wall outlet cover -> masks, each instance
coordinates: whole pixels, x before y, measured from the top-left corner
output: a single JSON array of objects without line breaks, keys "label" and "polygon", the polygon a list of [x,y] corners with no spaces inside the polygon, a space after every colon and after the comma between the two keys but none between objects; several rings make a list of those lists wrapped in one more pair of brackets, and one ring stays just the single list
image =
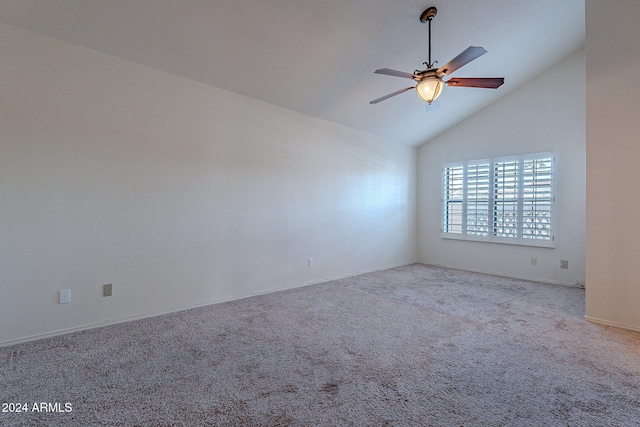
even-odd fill
[{"label": "wall outlet cover", "polygon": [[70,303],[71,301],[71,290],[69,289],[65,290],[60,290],[59,293],[59,303],[61,304]]}]

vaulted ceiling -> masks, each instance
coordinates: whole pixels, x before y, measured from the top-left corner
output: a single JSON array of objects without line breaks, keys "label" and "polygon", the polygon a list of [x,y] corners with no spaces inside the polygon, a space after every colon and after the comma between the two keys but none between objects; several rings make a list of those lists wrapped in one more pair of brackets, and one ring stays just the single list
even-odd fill
[{"label": "vaulted ceiling", "polygon": [[[263,0],[0,0],[0,21],[78,45],[375,135],[403,144],[421,145],[483,108],[584,46],[584,0]],[[420,14],[429,6],[436,6],[439,11],[432,24],[432,58],[442,65],[469,46],[482,46],[489,52],[452,74],[458,77],[505,77],[505,84],[497,90],[445,87],[438,110],[426,112],[424,103],[411,91],[371,106],[370,100],[410,85],[412,81],[372,73],[375,69],[384,67],[410,72],[422,68],[427,58],[427,26],[419,21]]]}]

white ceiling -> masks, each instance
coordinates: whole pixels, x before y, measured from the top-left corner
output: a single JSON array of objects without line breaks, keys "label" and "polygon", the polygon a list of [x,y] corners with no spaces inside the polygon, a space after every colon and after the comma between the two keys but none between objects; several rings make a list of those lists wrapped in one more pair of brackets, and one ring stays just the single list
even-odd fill
[{"label": "white ceiling", "polygon": [[[405,144],[421,145],[584,46],[584,0],[262,0],[0,0],[0,20],[6,23],[283,107]],[[411,91],[372,106],[370,100],[410,85],[410,80],[373,74],[374,69],[386,67],[409,72],[424,68],[422,63],[427,60],[427,26],[419,21],[420,14],[429,6],[437,6],[438,12],[432,23],[432,58],[442,65],[469,46],[482,46],[489,52],[453,74],[458,77],[505,77],[505,84],[497,90],[445,87],[437,110],[426,113],[424,103]]]}]

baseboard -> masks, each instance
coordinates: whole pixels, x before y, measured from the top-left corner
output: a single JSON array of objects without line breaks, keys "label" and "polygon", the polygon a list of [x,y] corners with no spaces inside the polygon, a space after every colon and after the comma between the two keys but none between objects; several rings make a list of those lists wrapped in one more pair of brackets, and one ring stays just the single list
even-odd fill
[{"label": "baseboard", "polygon": [[478,273],[496,276],[509,278],[523,280],[566,286],[571,287],[577,287],[584,288],[583,282],[577,283],[564,282],[560,281],[531,277],[512,275],[493,272],[473,269],[460,268],[460,267],[441,264],[436,264],[420,263],[422,264],[437,267],[442,267],[457,270]]},{"label": "baseboard", "polygon": [[640,332],[640,326],[611,321],[600,319],[588,316],[584,316],[585,320],[593,323],[616,327],[637,332]]},{"label": "baseboard", "polygon": [[414,264],[412,263],[396,265],[370,270],[339,275],[278,288],[268,289],[244,295],[240,295],[201,302],[193,305],[175,307],[162,310],[158,310],[119,318],[105,320],[101,322],[47,332],[4,341],[0,341],[0,347],[6,347],[27,342],[73,333],[138,320],[179,312],[200,307],[232,301],[282,291],[345,278],[404,266]]}]

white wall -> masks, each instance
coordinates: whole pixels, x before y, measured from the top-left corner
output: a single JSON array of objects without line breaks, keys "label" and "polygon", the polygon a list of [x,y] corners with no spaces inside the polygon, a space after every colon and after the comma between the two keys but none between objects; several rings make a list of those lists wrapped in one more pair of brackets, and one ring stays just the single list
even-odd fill
[{"label": "white wall", "polygon": [[[37,337],[320,281],[324,279],[416,262],[416,150],[162,72],[1,24],[0,29],[0,238],[0,345]],[[57,304],[59,289],[72,289],[72,304]],[[113,297],[102,298],[102,284],[113,283]],[[307,257],[314,257],[315,267],[307,267]]]},{"label": "white wall", "polygon": [[[449,131],[420,147],[418,153],[418,258],[421,263],[448,266],[461,269],[572,285],[585,279],[585,57],[582,49]],[[547,151],[555,151],[557,156],[556,219],[556,245],[554,249],[446,239],[440,238],[441,208],[441,169],[443,164],[449,162]],[[569,260],[569,269],[560,269],[560,259]],[[537,257],[537,265],[531,265],[531,257]]]},{"label": "white wall", "polygon": [[587,319],[630,329],[640,330],[640,277],[637,272],[640,261],[640,194],[636,186],[640,180],[640,81],[640,25],[640,3],[636,0],[618,0],[614,3],[588,0],[586,4],[587,150],[587,300],[586,307]]}]

